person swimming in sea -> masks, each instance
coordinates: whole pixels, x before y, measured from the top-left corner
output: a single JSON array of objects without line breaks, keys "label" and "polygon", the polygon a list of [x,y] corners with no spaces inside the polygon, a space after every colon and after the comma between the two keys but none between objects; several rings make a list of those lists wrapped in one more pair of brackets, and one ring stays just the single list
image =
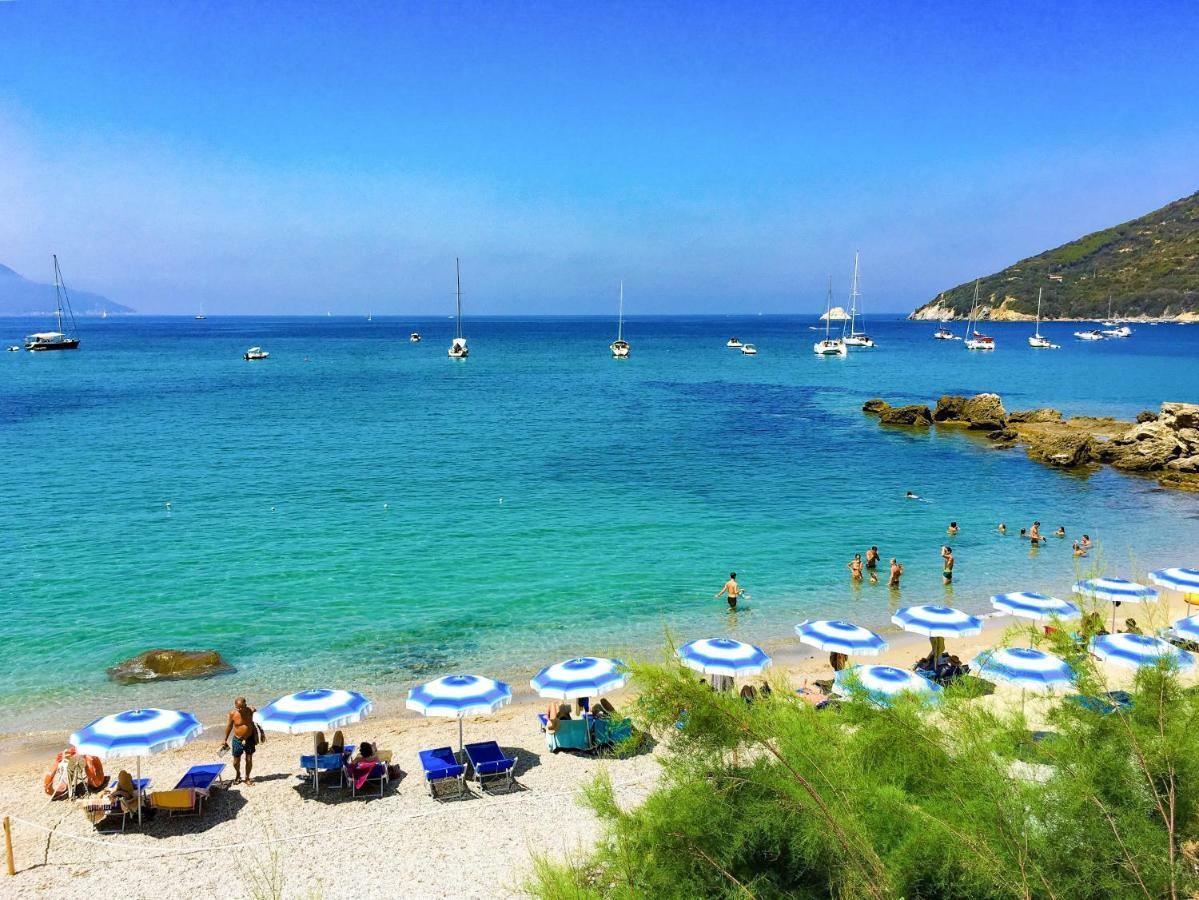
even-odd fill
[{"label": "person swimming in sea", "polygon": [[1007,530],[1004,522],[1000,522],[997,529],[1000,534],[1006,534]]},{"label": "person swimming in sea", "polygon": [[1082,547],[1078,541],[1074,541],[1072,545],[1072,552],[1074,557],[1082,557],[1087,555],[1087,550],[1083,547]]},{"label": "person swimming in sea", "polygon": [[1084,550],[1088,549],[1092,546],[1092,542],[1088,534],[1083,533],[1080,545]]},{"label": "person swimming in sea", "polygon": [[947,534],[951,536],[957,535],[960,529],[956,521],[951,521],[947,529]]},{"label": "person swimming in sea", "polygon": [[1059,525],[1058,529],[1054,533],[1055,536],[1059,538],[1066,538],[1066,531],[1063,525]]}]

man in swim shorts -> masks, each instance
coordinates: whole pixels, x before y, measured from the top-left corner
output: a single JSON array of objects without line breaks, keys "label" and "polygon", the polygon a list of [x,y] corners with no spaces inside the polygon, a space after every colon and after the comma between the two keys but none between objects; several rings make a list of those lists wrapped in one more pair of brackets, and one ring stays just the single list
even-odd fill
[{"label": "man in swim shorts", "polygon": [[222,750],[231,748],[235,773],[235,784],[242,782],[241,759],[245,754],[245,783],[251,787],[254,783],[251,777],[253,756],[259,739],[259,729],[253,718],[256,709],[248,706],[245,697],[237,697],[233,709],[229,712]]},{"label": "man in swim shorts", "polygon": [[736,580],[736,572],[730,572],[729,579],[721,589],[714,597],[718,598],[723,594],[727,594],[727,600],[729,608],[735,610],[737,606],[737,600],[743,593],[739,585]]},{"label": "man in swim shorts", "polygon": [[943,582],[946,586],[952,582],[953,575],[954,557],[951,548],[947,545],[942,547],[941,555],[943,559]]}]

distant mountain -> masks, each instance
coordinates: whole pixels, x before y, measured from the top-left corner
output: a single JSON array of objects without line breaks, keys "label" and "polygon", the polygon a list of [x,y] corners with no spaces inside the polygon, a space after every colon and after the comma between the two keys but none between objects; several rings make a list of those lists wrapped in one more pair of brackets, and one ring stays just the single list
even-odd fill
[{"label": "distant mountain", "polygon": [[[35,316],[52,314],[55,308],[55,294],[54,285],[30,281],[6,266],[0,264],[0,316]],[[105,312],[111,315],[132,314],[134,310],[97,294],[71,289],[68,280],[68,294],[75,316],[98,316]]]},{"label": "distant mountain", "polygon": [[[1113,317],[1199,317],[1199,192],[1137,219],[1083,237],[980,279],[979,288],[983,316],[998,320],[1026,319],[1035,316],[1038,288],[1044,288],[1042,318],[1093,319],[1106,317],[1110,298]],[[970,310],[974,289],[973,280],[949,289],[911,313],[910,319],[935,319],[965,316]]]}]

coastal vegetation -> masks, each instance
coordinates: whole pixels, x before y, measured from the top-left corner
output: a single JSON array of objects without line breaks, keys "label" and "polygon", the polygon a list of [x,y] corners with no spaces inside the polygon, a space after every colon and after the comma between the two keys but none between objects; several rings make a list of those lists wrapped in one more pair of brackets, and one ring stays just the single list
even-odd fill
[{"label": "coastal vegetation", "polygon": [[[1199,311],[1199,192],[1171,203],[1140,218],[1093,233],[1021,261],[978,280],[983,316],[998,319],[1032,318],[1036,312],[1038,291],[1043,289],[1042,318],[1096,319],[1108,316],[1109,300],[1113,317],[1151,317],[1174,316]],[[941,292],[913,313],[912,318],[964,317],[971,309],[975,287],[973,279]]]},{"label": "coastal vegetation", "polygon": [[[1185,897],[1199,890],[1199,693],[1181,688],[1177,675],[1163,667],[1138,673],[1130,709],[1092,708],[1062,699],[1039,700],[1045,730],[1031,731],[1020,699],[1003,706],[974,701],[988,686],[970,677],[947,689],[941,702],[929,709],[912,700],[884,708],[859,699],[816,710],[782,685],[748,703],[734,694],[714,692],[691,672],[674,665],[637,666],[639,722],[663,743],[661,781],[645,803],[623,809],[603,776],[586,789],[584,801],[602,820],[607,834],[592,852],[571,861],[540,859],[526,890],[548,900],[594,897],[1084,898]],[[1082,649],[1060,631],[1050,639],[1029,627],[1021,639],[1048,644],[1076,666],[1081,694],[1101,698],[1110,685]]]}]

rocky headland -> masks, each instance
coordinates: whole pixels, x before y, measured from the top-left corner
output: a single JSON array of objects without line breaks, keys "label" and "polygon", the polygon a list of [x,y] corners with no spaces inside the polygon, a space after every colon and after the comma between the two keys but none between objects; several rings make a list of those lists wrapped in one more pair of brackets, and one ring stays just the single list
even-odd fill
[{"label": "rocky headland", "polygon": [[932,408],[921,404],[893,406],[879,397],[863,404],[863,412],[877,416],[881,425],[909,427],[948,427],[980,432],[1000,450],[1022,446],[1030,458],[1050,466],[1069,469],[1107,465],[1125,472],[1146,474],[1156,478],[1164,487],[1199,492],[1199,404],[1165,402],[1157,412],[1144,411],[1132,423],[1109,417],[1074,416],[1066,419],[1060,410],[1045,408],[1008,412],[997,394],[986,393],[969,396],[943,395]]}]

